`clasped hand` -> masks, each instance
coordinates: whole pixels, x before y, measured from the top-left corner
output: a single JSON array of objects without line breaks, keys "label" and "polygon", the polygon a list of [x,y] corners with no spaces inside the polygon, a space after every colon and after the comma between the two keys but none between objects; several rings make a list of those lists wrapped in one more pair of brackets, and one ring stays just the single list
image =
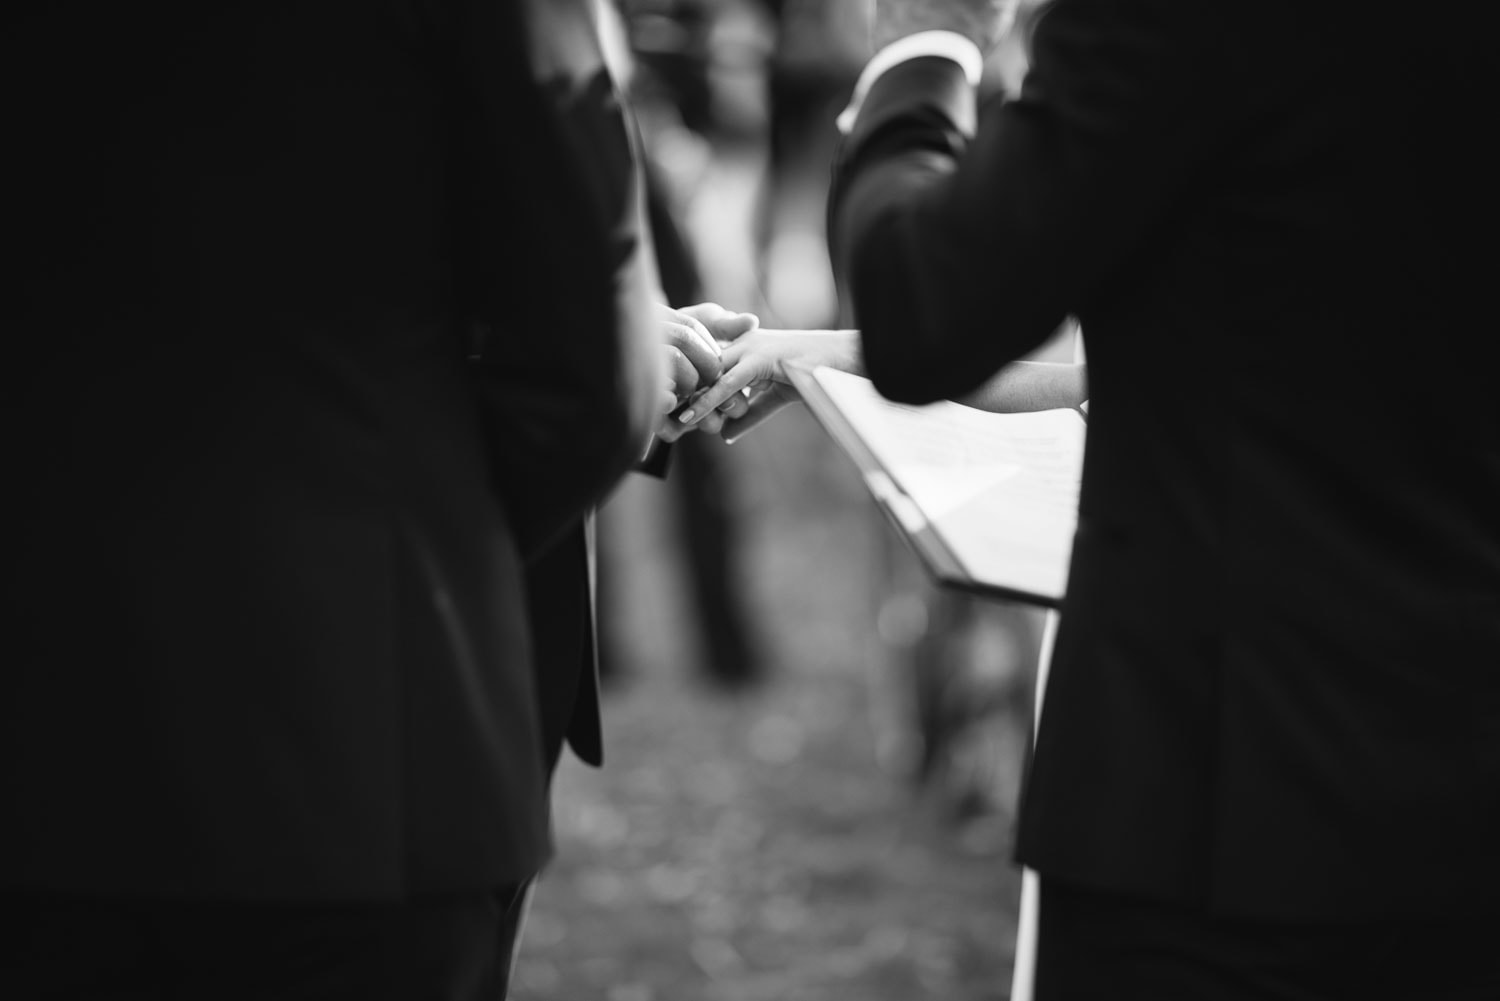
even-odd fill
[{"label": "clasped hand", "polygon": [[713,379],[702,383],[684,399],[676,399],[658,435],[666,440],[674,440],[690,430],[721,434],[727,443],[735,440],[799,397],[788,376],[788,366],[796,365],[808,368],[824,365],[846,372],[863,374],[857,330],[776,330],[759,328],[757,323],[740,323],[733,334],[718,341],[717,371]]},{"label": "clasped hand", "polygon": [[[655,436],[665,441],[674,441],[689,429],[677,417],[690,402],[699,396],[722,375],[722,346],[758,326],[758,319],[754,314],[732,312],[715,303],[708,302],[680,308],[657,306],[662,331],[666,377],[659,409],[662,416]],[[717,434],[725,420],[743,414],[748,406],[748,400],[741,396],[733,400],[724,400],[704,424],[703,430]]]}]

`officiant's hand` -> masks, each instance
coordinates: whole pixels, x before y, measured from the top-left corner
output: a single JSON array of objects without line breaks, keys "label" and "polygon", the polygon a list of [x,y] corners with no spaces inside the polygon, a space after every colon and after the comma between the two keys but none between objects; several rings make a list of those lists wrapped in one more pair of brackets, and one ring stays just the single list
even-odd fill
[{"label": "officiant's hand", "polygon": [[733,441],[760,424],[789,403],[801,399],[789,381],[788,366],[810,368],[822,365],[853,374],[864,374],[858,330],[787,330],[755,329],[725,346],[721,358],[722,376],[676,417],[679,422],[688,427],[711,422],[722,405],[748,394],[748,404],[742,412],[725,416],[721,432],[726,441]]},{"label": "officiant's hand", "polygon": [[[730,311],[715,303],[707,302],[677,309],[663,305],[658,306],[663,331],[664,359],[667,369],[667,386],[661,404],[662,419],[656,435],[664,441],[673,441],[691,429],[673,417],[718,378],[722,371],[721,346],[758,327],[758,317],[750,313]],[[704,421],[703,430],[717,433],[724,419],[744,412],[746,400],[728,400]]]}]

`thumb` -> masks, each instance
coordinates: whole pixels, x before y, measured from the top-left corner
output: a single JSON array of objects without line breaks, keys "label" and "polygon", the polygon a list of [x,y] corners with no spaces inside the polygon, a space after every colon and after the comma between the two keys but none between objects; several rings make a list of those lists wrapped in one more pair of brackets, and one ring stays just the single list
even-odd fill
[{"label": "thumb", "polygon": [[733,312],[714,302],[707,302],[685,307],[680,310],[702,323],[712,336],[719,341],[727,341],[737,338],[759,326],[759,319],[757,315],[747,312]]},{"label": "thumb", "polygon": [[750,313],[739,313],[729,315],[716,325],[715,336],[722,341],[730,341],[758,328],[760,323],[757,315]]}]

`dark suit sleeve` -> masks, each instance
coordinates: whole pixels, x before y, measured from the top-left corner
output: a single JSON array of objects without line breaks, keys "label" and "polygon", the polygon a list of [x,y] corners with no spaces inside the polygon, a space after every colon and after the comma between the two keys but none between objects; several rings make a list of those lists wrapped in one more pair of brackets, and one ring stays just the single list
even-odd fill
[{"label": "dark suit sleeve", "polygon": [[1220,40],[1225,30],[1197,7],[1220,6],[1143,0],[1056,0],[1036,27],[1031,68],[1018,99],[990,101],[977,116],[959,66],[947,59],[921,58],[896,66],[875,82],[836,160],[829,225],[835,267],[863,334],[866,367],[879,390],[900,401],[923,402],[966,394],[1006,363],[1041,345],[1065,318],[1106,292],[1133,252],[1148,245],[1152,228],[1168,224],[1174,199],[1207,159],[1222,154],[1228,115],[1214,105],[1214,95],[1232,71]]},{"label": "dark suit sleeve", "polygon": [[[588,5],[572,0],[501,4],[458,2],[444,26],[452,55],[458,270],[474,336],[476,384],[486,416],[496,481],[524,551],[535,555],[598,501],[640,457],[653,424],[658,358],[651,318],[652,279],[640,224],[642,191],[637,152],[601,57]],[[530,52],[518,22],[518,5],[530,20]]]}]

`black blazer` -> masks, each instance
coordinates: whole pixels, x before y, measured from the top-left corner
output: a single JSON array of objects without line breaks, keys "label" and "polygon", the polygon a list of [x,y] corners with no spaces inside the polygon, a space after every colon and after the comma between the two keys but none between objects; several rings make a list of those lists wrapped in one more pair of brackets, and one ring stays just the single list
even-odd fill
[{"label": "black blazer", "polygon": [[19,421],[8,430],[12,496],[19,499],[0,715],[0,884],[68,890],[238,897],[365,898],[494,885],[533,874],[547,857],[546,764],[525,576],[635,462],[650,428],[657,361],[634,209],[639,182],[583,3],[548,3],[575,43],[534,62],[518,4],[486,2],[93,5],[29,14],[10,27],[22,104],[9,119],[20,293],[10,304]]},{"label": "black blazer", "polygon": [[1104,889],[1207,905],[1229,913],[1286,917],[1418,916],[1500,911],[1500,445],[1488,276],[1479,270],[1493,160],[1474,137],[1495,79],[1471,13],[1395,23],[1340,4],[1303,4],[1286,20],[1241,6],[1160,0],[1058,0],[1041,16],[1022,93],[977,111],[955,63],[920,58],[879,79],[840,152],[829,212],[838,271],[850,292],[871,378],[888,397],[917,403],[961,395],[1076,315],[1086,338],[1091,396],[1089,437],[1068,592],[1021,817],[1019,858],[1044,874]]}]

